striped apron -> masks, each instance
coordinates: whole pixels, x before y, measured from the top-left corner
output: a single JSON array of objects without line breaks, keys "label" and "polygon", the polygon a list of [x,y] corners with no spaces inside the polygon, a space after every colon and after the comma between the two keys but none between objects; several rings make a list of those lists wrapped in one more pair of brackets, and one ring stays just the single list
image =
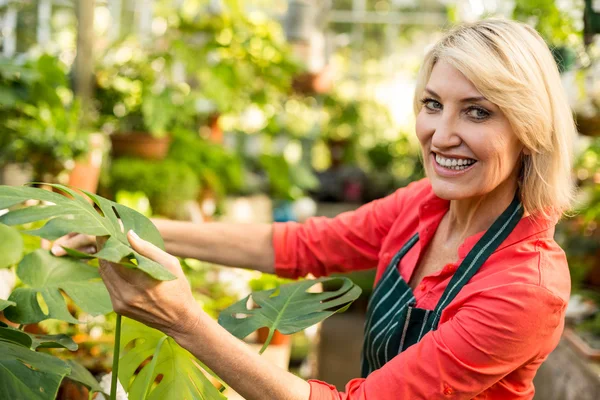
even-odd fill
[{"label": "striped apron", "polygon": [[467,255],[454,274],[434,310],[428,310],[415,307],[416,301],[411,288],[403,279],[398,270],[398,263],[419,239],[418,233],[411,237],[390,262],[374,290],[368,306],[362,359],[362,377],[366,377],[375,370],[380,368],[394,357],[414,344],[418,343],[427,332],[437,329],[440,317],[444,309],[478,270],[487,259],[508,236],[522,217],[523,209],[517,194],[509,206],[498,218]]}]

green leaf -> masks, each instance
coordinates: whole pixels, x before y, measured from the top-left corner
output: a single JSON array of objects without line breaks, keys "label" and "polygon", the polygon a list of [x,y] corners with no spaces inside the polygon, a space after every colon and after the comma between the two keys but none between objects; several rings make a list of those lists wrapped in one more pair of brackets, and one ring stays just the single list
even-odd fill
[{"label": "green leaf", "polygon": [[[119,379],[128,393],[130,399],[144,399],[155,400],[170,399],[193,399],[218,400],[226,398],[211,383],[205,375],[202,369],[206,370],[202,363],[181,347],[171,338],[158,331],[133,320],[124,319],[123,325],[121,347],[122,356],[120,360]],[[150,392],[149,396],[145,397],[148,388],[158,375],[162,375],[162,379]],[[141,370],[138,375],[134,377],[136,371],[144,361],[152,356],[157,361],[146,364]]]},{"label": "green leaf", "polygon": [[[235,336],[242,339],[259,328],[267,326],[272,334],[276,329],[285,334],[291,334],[300,331],[321,321],[335,313],[345,311],[350,304],[359,297],[362,290],[349,279],[342,277],[311,279],[283,285],[276,289],[254,292],[242,300],[222,311],[219,317],[219,324]],[[342,287],[335,291],[318,293],[310,293],[306,291],[318,283],[339,279],[343,281]],[[254,303],[261,308],[248,309],[247,304],[250,296]]]},{"label": "green leaf", "polygon": [[16,306],[16,303],[14,302],[1,299],[0,300],[0,311],[4,310],[5,309],[10,306]]},{"label": "green leaf", "polygon": [[[72,232],[98,236],[109,236],[105,246],[97,253],[86,258],[96,258],[118,263],[122,263],[135,268],[127,259],[133,256],[138,260],[138,268],[159,280],[172,280],[177,278],[161,265],[143,257],[131,248],[125,233],[131,228],[141,237],[164,249],[164,244],[158,231],[151,221],[138,212],[94,194],[83,191],[86,197],[71,188],[56,184],[47,184],[66,195],[54,193],[46,190],[29,187],[0,186],[0,209],[11,207],[31,199],[41,200],[46,203],[51,203],[17,209],[0,216],[0,223],[12,225],[50,219],[43,227],[25,233],[53,240]],[[92,201],[99,209],[99,213],[88,200]],[[119,222],[120,218],[126,232],[124,232]]]},{"label": "green leaf", "polygon": [[[113,311],[108,293],[101,279],[97,268],[67,257],[54,257],[48,251],[40,249],[25,256],[17,268],[17,274],[25,286],[15,289],[8,299],[14,301],[16,306],[8,307],[5,311],[5,315],[9,320],[22,324],[31,324],[47,319],[57,319],[73,323],[80,323],[68,312],[61,290],[65,292],[72,300],[86,312],[92,315],[101,315]],[[48,314],[44,313],[38,301],[38,294],[41,295],[48,308]]]},{"label": "green leaf", "polygon": [[9,341],[20,344],[33,350],[37,350],[39,348],[65,348],[72,351],[76,351],[78,349],[78,345],[67,335],[63,334],[51,335],[33,334],[9,327],[0,327],[0,338],[6,341]]},{"label": "green leaf", "polygon": [[0,341],[0,384],[0,399],[50,400],[55,399],[60,383],[70,371],[69,365],[58,358],[45,354],[32,351],[20,345],[4,341]]},{"label": "green leaf", "polygon": [[31,347],[34,351],[40,348],[63,348],[67,349],[71,351],[76,351],[78,347],[77,343],[74,342],[70,336],[63,334],[49,335],[33,334],[29,334],[32,339],[32,343]]},{"label": "green leaf", "polygon": [[31,349],[32,342],[32,338],[26,333],[17,329],[9,327],[0,327],[0,340],[15,343],[23,346]]},{"label": "green leaf", "polygon": [[71,380],[82,384],[88,388],[92,392],[99,392],[108,395],[107,393],[103,391],[98,382],[90,372],[84,367],[80,364],[73,360],[65,360],[71,369],[71,372],[65,377]]},{"label": "green leaf", "polygon": [[5,268],[17,263],[21,259],[23,251],[23,241],[20,233],[15,229],[0,223],[0,268]]}]

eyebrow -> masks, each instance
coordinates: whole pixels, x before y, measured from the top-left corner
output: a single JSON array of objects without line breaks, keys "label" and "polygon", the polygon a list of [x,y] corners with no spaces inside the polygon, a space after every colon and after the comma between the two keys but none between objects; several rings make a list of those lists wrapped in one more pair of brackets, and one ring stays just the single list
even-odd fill
[{"label": "eyebrow", "polygon": [[[476,96],[474,97],[470,97],[461,99],[460,102],[466,103],[470,102],[487,101],[489,101],[483,96]],[[439,98],[441,98],[436,92],[431,89],[426,87],[425,90],[427,92],[433,96]]]}]

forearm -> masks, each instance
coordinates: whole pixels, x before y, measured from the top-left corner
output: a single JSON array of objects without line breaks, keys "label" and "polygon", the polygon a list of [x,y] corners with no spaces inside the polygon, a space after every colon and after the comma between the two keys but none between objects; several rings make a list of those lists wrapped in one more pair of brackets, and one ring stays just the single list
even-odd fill
[{"label": "forearm", "polygon": [[255,352],[243,342],[233,336],[200,310],[200,318],[195,328],[185,334],[175,335],[175,340],[182,346],[203,362],[238,393],[248,400],[308,400],[310,395],[310,385],[305,381],[288,372],[273,365]]},{"label": "forearm", "polygon": [[157,227],[165,242],[166,251],[171,254],[180,257],[192,258],[217,264],[258,270],[263,272],[274,273],[274,254],[272,242],[272,226],[268,224],[241,224],[219,223],[194,224],[186,222],[157,219],[151,220]]}]

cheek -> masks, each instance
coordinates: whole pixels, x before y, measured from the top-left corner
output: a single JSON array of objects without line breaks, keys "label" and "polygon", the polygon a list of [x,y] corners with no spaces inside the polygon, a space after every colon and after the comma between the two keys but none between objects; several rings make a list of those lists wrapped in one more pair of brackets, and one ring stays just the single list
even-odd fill
[{"label": "cheek", "polygon": [[431,118],[428,118],[428,115],[422,109],[417,116],[416,121],[415,128],[417,137],[421,144],[425,144],[431,136],[432,129],[431,122]]}]

